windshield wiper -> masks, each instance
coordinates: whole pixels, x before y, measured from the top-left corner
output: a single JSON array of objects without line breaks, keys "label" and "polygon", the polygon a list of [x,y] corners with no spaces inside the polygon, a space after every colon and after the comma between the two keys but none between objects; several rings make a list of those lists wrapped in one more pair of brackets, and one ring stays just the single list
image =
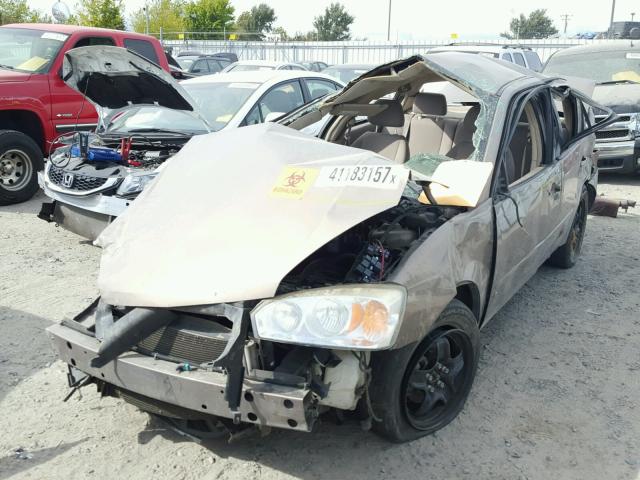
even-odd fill
[{"label": "windshield wiper", "polygon": [[626,83],[633,84],[640,84],[640,83],[632,80],[626,79],[622,79],[624,80],[615,80],[600,82],[597,83],[597,85],[609,85]]}]

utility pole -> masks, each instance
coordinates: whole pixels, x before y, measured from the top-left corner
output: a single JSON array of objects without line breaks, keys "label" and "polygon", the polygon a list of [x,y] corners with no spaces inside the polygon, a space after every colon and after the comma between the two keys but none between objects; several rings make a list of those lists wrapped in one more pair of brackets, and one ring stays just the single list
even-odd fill
[{"label": "utility pole", "polygon": [[392,0],[389,0],[388,13],[388,22],[387,37],[387,41],[390,41],[390,34],[391,16]]},{"label": "utility pole", "polygon": [[612,0],[611,18],[610,19],[609,33],[608,37],[611,38],[612,38],[613,34],[613,28],[614,16],[615,12],[616,0]]},{"label": "utility pole", "polygon": [[145,34],[149,35],[149,22],[150,24],[149,17],[149,12],[148,7],[145,3],[144,9],[145,15]]},{"label": "utility pole", "polygon": [[563,14],[565,15],[561,15],[561,18],[564,22],[564,33],[566,36],[567,30],[568,22],[572,15],[568,14]]}]

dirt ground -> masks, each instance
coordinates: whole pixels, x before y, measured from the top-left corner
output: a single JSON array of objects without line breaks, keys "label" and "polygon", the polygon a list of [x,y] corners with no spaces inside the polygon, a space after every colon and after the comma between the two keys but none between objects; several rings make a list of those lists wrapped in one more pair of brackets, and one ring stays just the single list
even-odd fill
[{"label": "dirt ground", "polygon": [[59,479],[94,478],[213,479],[323,479],[422,478],[445,479],[607,479],[640,480],[640,298],[640,178],[602,177],[600,191],[608,196],[636,199],[639,207],[615,219],[590,216],[582,256],[576,267],[567,271],[544,267],[482,332],[483,350],[477,378],[465,410],[451,425],[435,435],[404,445],[390,444],[352,424],[322,423],[313,435],[278,431],[265,438],[253,438],[229,445],[223,442],[198,443],[185,439],[122,401],[100,398],[92,386],[66,403],[61,402],[67,390],[64,365],[55,359],[43,330],[51,323],[76,312],[96,296],[95,282],[100,250],[35,217],[42,198],[17,206],[0,208],[0,478]]}]

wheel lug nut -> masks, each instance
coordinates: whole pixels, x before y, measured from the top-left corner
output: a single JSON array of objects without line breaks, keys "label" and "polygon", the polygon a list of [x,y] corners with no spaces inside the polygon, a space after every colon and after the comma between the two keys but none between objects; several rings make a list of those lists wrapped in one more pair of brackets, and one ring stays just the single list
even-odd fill
[{"label": "wheel lug nut", "polygon": [[449,369],[447,367],[443,367],[442,370],[443,373],[445,374],[449,373]]},{"label": "wheel lug nut", "polygon": [[435,391],[434,387],[430,386],[428,386],[427,389],[429,393],[434,393]]},{"label": "wheel lug nut", "polygon": [[442,381],[438,381],[437,383],[437,387],[442,389],[442,387],[443,389],[445,385],[444,384]]}]

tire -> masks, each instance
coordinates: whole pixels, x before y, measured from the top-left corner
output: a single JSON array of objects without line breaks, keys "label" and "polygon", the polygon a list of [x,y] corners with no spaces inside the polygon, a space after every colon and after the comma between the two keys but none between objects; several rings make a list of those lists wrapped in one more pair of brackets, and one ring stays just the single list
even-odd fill
[{"label": "tire", "polygon": [[11,130],[0,130],[0,205],[10,205],[28,200],[38,191],[37,172],[44,168],[43,155],[38,145],[28,136],[20,132]]},{"label": "tire", "polygon": [[587,214],[589,207],[589,197],[587,189],[583,187],[579,204],[566,242],[555,251],[550,257],[547,263],[555,267],[567,269],[574,266],[580,253],[586,228],[587,218]]},{"label": "tire", "polygon": [[[479,330],[475,316],[468,307],[455,298],[441,314],[423,341],[395,350],[379,352],[372,356],[372,381],[370,388],[372,409],[379,421],[373,420],[373,430],[387,439],[398,443],[410,441],[430,434],[444,427],[454,419],[462,409],[470,392],[477,369],[480,350]],[[440,352],[446,353],[448,349],[450,361],[438,362]],[[421,409],[427,409],[423,415]]]}]

